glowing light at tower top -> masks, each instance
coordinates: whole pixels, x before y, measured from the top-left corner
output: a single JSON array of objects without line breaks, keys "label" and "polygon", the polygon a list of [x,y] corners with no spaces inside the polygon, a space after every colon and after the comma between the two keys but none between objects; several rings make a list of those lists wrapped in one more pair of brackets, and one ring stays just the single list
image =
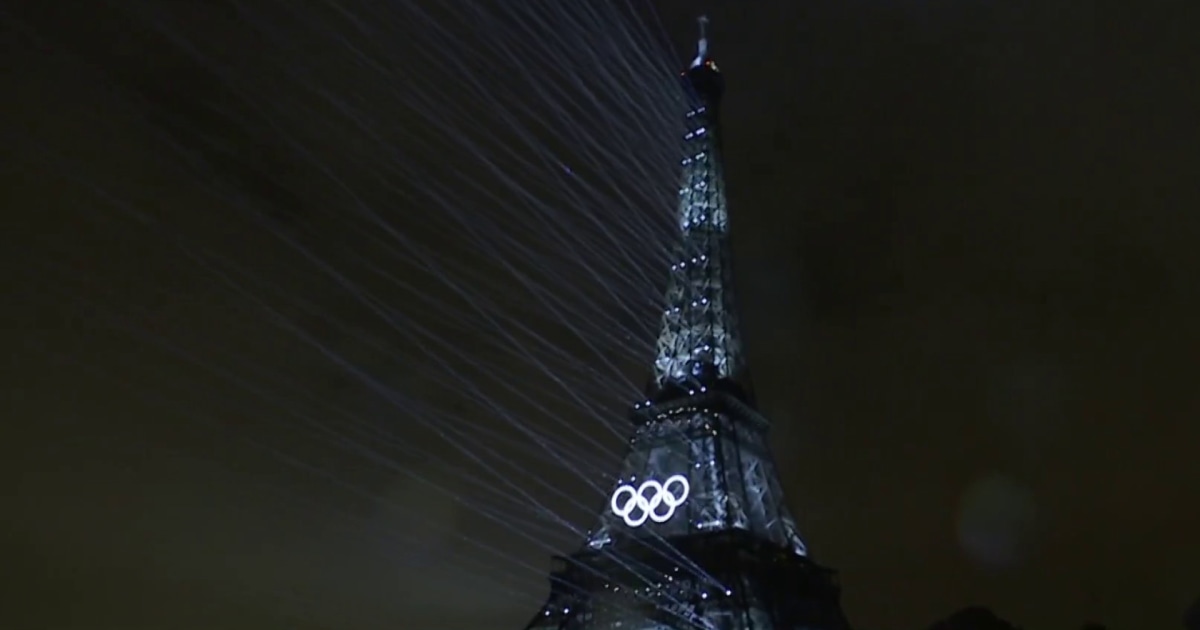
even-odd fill
[{"label": "glowing light at tower top", "polygon": [[697,47],[697,54],[691,65],[692,69],[703,64],[707,56],[708,41],[706,32],[709,21],[708,17],[702,15],[697,19],[700,30],[700,35]]}]

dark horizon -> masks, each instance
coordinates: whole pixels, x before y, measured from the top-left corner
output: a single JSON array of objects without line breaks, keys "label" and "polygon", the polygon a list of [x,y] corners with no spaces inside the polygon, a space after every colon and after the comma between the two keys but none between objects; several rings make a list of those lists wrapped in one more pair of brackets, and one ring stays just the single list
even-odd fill
[{"label": "dark horizon", "polygon": [[[1178,628],[1200,592],[1198,413],[1200,232],[1194,166],[1200,162],[1197,11],[1184,3],[1148,5],[970,2],[689,2],[661,0],[654,5],[683,66],[690,57],[698,8],[711,18],[712,53],[726,77],[722,119],[737,287],[751,373],[789,502],[814,557],[840,572],[844,609],[854,627],[879,630],[919,629],[975,604],[1022,628]],[[213,302],[217,284],[172,242],[102,206],[111,202],[194,229],[195,241],[259,264],[263,282],[353,322],[360,316],[276,242],[216,219],[228,210],[196,193],[207,184],[160,148],[170,141],[204,158],[224,149],[276,178],[216,168],[232,189],[285,234],[319,223],[337,188],[312,176],[289,144],[264,132],[242,95],[182,51],[129,28],[109,4],[81,2],[67,10],[26,7],[4,11],[5,140],[16,157],[0,175],[10,218],[8,340],[7,417],[2,453],[15,487],[3,531],[13,541],[13,599],[0,625],[15,628],[329,628],[436,627],[446,630],[523,626],[543,598],[549,558],[536,535],[521,540],[399,471],[335,454],[268,421],[276,407],[250,402],[227,383],[132,341],[138,332],[162,332],[213,365],[233,365],[251,386],[287,378],[301,412],[314,400],[395,428],[395,409],[272,327],[243,317],[248,301]],[[294,23],[240,23],[235,2],[202,8],[154,7],[143,15],[184,22],[235,66],[281,69],[289,55],[343,60],[298,37],[291,51],[264,43],[256,28],[287,36]],[[364,369],[433,392],[413,348],[364,325],[346,332],[314,316],[306,323]],[[239,87],[310,122],[332,164],[382,161],[307,102],[265,78]],[[264,446],[344,473],[355,492],[271,458]],[[563,392],[515,367],[511,376],[566,415]],[[383,177],[352,182],[369,203],[400,204]],[[387,87],[346,80],[334,86],[386,110]],[[327,247],[344,264],[370,247],[335,229]],[[454,459],[444,444],[413,438],[394,450]],[[433,467],[405,466],[470,497],[476,490]],[[146,328],[124,332],[94,313],[136,312]],[[480,339],[445,335],[457,353],[486,353]],[[453,253],[475,245],[433,235],[429,246]],[[631,323],[654,309],[612,315],[621,326],[652,328],[656,322]],[[585,437],[619,449],[622,440],[588,424]],[[649,357],[616,367],[637,380],[649,370]],[[588,509],[554,502],[567,519],[588,520]],[[496,270],[464,256],[462,263],[485,278]],[[245,363],[219,363],[218,350],[255,359]],[[520,436],[501,426],[489,448]],[[453,76],[433,87],[454,95],[461,87]],[[624,386],[605,383],[579,395],[595,396]],[[583,497],[586,485],[571,478],[562,487]],[[504,563],[478,547],[503,545]],[[438,397],[430,407],[451,410],[459,402]],[[529,467],[555,481],[561,470]]]}]

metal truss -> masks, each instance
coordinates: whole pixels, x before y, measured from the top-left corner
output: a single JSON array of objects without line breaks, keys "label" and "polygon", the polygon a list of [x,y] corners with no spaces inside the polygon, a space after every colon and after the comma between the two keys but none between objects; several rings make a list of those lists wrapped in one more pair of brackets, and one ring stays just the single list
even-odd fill
[{"label": "metal truss", "polygon": [[680,240],[671,269],[653,367],[655,391],[631,412],[636,428],[608,501],[581,549],[559,560],[551,575],[551,595],[526,630],[848,630],[839,602],[840,589],[832,572],[812,562],[785,502],[776,467],[767,445],[768,424],[750,399],[733,292],[728,220],[715,109],[723,89],[717,66],[706,56],[707,40],[702,37],[697,58],[685,75],[698,100],[688,115],[687,150],[679,193]]},{"label": "metal truss", "polygon": [[[634,485],[644,480],[664,480],[675,475],[686,475],[690,490],[687,500],[669,521],[661,523],[649,522],[632,529],[606,505],[597,526],[588,537],[587,546],[597,551],[615,543],[621,537],[674,537],[726,529],[746,530],[765,540],[804,556],[808,552],[785,502],[775,465],[766,444],[766,421],[754,411],[722,394],[715,393],[673,404],[669,409],[649,410],[654,420],[640,425],[634,435],[614,488],[627,484]],[[735,404],[736,414],[721,408]]]},{"label": "metal truss", "polygon": [[743,373],[744,361],[733,292],[728,216],[717,132],[707,106],[699,105],[688,114],[687,155],[682,161],[683,173],[679,194],[678,218],[681,237],[671,269],[654,362],[655,379],[660,388],[672,383],[698,382],[706,375],[717,378],[735,379]]}]

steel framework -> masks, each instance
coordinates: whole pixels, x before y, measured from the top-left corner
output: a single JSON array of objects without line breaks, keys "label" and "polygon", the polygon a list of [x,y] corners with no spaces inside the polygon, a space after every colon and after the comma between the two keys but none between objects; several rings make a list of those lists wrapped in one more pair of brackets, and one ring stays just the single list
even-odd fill
[{"label": "steel framework", "polygon": [[612,495],[580,551],[555,560],[549,599],[526,630],[656,630],[696,628],[715,630],[843,630],[849,628],[840,606],[840,590],[834,572],[812,562],[787,506],[767,441],[768,422],[755,408],[746,370],[733,291],[729,226],[721,158],[719,110],[724,84],[716,63],[709,57],[703,19],[698,54],[682,78],[690,101],[678,210],[680,238],[668,285],[648,397],[631,411],[635,429]]}]

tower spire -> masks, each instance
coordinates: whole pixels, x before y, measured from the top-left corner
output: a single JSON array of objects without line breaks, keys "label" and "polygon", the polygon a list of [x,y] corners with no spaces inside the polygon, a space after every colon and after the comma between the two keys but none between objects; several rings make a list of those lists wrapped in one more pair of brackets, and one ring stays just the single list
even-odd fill
[{"label": "tower spire", "polygon": [[697,18],[699,29],[699,37],[697,47],[697,54],[690,66],[693,68],[700,66],[704,61],[707,56],[708,41],[706,32],[709,19],[706,15],[702,15]]}]

